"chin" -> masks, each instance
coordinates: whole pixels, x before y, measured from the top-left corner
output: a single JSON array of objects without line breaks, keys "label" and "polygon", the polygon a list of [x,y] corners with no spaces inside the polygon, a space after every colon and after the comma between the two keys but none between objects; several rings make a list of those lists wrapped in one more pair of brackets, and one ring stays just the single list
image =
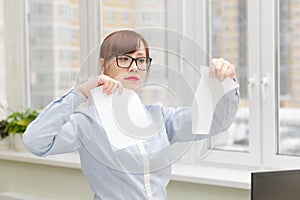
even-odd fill
[{"label": "chin", "polygon": [[123,87],[127,89],[134,90],[134,91],[138,90],[141,86],[140,84],[127,84],[123,83]]},{"label": "chin", "polygon": [[124,88],[136,91],[139,87],[137,86],[127,85],[123,85]]}]

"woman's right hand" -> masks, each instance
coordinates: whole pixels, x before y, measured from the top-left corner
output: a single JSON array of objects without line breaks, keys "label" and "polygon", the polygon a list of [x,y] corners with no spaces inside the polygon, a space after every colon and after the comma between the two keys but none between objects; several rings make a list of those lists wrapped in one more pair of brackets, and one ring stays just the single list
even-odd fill
[{"label": "woman's right hand", "polygon": [[76,89],[86,96],[88,98],[90,95],[90,90],[100,86],[103,86],[103,92],[107,94],[108,95],[112,94],[117,88],[120,94],[121,93],[123,89],[123,87],[120,81],[118,81],[106,75],[99,75],[99,76],[89,79],[88,81],[80,85],[76,86]]}]

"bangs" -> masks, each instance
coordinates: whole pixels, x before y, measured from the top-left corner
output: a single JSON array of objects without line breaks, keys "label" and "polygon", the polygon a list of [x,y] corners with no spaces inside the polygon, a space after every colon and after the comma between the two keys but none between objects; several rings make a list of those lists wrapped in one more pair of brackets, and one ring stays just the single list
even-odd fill
[{"label": "bangs", "polygon": [[112,44],[112,52],[111,50],[112,55],[119,54],[125,54],[134,53],[140,46],[141,39],[134,36],[130,34],[123,34],[118,37],[116,37]]},{"label": "bangs", "polygon": [[144,39],[141,35],[133,31],[125,30],[121,30],[123,31],[117,31],[112,33],[105,38],[102,44],[100,51],[100,58],[104,58],[105,62],[106,61],[114,55],[119,54],[127,54],[134,53],[141,46],[141,42],[143,43],[145,47],[146,55],[148,58],[149,54],[148,45]]}]

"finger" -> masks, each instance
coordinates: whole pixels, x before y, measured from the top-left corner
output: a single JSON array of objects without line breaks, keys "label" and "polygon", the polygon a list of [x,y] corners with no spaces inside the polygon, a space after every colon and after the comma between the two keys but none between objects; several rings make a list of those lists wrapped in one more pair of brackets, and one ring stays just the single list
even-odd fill
[{"label": "finger", "polygon": [[114,85],[114,82],[113,81],[109,81],[109,84],[105,91],[108,95],[109,94],[113,92],[111,91]]},{"label": "finger", "polygon": [[97,84],[98,87],[104,84],[104,75],[99,75],[98,78],[98,86]]},{"label": "finger", "polygon": [[111,84],[113,85],[108,94],[109,95],[113,93],[116,89],[118,87],[118,83],[114,83],[116,84]]},{"label": "finger", "polygon": [[224,80],[226,77],[226,72],[228,68],[230,65],[230,64],[226,59],[225,61],[222,57],[220,60],[220,61],[222,64],[222,65],[219,72],[220,81],[224,81]]},{"label": "finger", "polygon": [[216,67],[215,71],[217,79],[221,81],[222,79],[222,68],[224,63],[224,59],[220,59],[222,58],[218,59],[217,60]]},{"label": "finger", "polygon": [[218,59],[214,58],[212,60],[211,58],[210,66],[216,66],[217,62],[217,60]]},{"label": "finger", "polygon": [[103,88],[103,92],[106,92],[110,85],[110,81],[109,80],[105,80]]},{"label": "finger", "polygon": [[221,79],[222,81],[226,79],[228,77],[227,72],[230,68],[230,64],[227,62],[226,61],[223,65],[221,75]]},{"label": "finger", "polygon": [[216,59],[216,66],[215,64],[217,71],[221,71],[223,65],[225,60],[222,58],[218,58],[220,59]]},{"label": "finger", "polygon": [[123,91],[123,86],[121,82],[119,80],[118,83],[118,87],[117,85],[119,94],[121,94]]},{"label": "finger", "polygon": [[215,78],[216,76],[215,72],[216,62],[217,62],[215,58],[213,58],[210,63],[209,74],[211,78]]},{"label": "finger", "polygon": [[231,78],[235,78],[236,75],[235,66],[233,65],[232,64],[227,72],[227,76]]},{"label": "finger", "polygon": [[227,70],[226,75],[226,76],[231,78],[235,78],[235,72],[234,67],[231,67]]},{"label": "finger", "polygon": [[108,88],[107,89],[107,94],[110,94],[114,92],[114,88],[116,84],[117,86],[117,82],[115,81],[111,81],[111,82]]}]

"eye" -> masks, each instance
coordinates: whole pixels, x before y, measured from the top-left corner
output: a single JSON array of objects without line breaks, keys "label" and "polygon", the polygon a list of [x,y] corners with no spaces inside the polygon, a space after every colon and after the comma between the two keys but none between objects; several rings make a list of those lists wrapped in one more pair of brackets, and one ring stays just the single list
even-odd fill
[{"label": "eye", "polygon": [[125,56],[119,56],[118,59],[119,61],[124,62],[125,62],[129,60],[129,57]]},{"label": "eye", "polygon": [[138,58],[138,62],[141,63],[145,63],[146,62],[146,58]]}]

